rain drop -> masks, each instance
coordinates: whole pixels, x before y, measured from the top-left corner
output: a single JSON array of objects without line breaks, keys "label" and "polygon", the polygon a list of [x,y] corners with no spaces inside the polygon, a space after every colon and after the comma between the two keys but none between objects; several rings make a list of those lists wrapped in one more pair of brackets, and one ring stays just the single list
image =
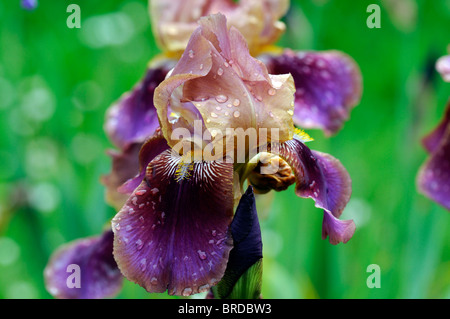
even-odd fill
[{"label": "rain drop", "polygon": [[219,68],[217,72],[217,73],[220,77],[223,73],[224,72],[222,68]]},{"label": "rain drop", "polygon": [[233,114],[234,117],[238,118],[240,116],[240,112],[239,111],[235,111]]},{"label": "rain drop", "polygon": [[185,288],[182,293],[183,296],[190,296],[192,293],[192,288]]},{"label": "rain drop", "polygon": [[215,99],[216,99],[217,102],[221,103],[225,103],[228,99],[229,98],[225,95],[222,94],[218,95],[217,95]]},{"label": "rain drop", "polygon": [[233,105],[237,107],[238,106],[240,105],[240,100],[238,99],[234,99],[233,104]]}]

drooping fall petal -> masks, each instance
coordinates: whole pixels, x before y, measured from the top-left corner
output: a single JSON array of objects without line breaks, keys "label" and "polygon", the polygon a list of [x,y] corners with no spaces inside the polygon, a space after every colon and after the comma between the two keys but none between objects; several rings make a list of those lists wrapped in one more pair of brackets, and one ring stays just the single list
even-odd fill
[{"label": "drooping fall petal", "polygon": [[418,190],[450,211],[450,101],[447,106],[443,120],[440,123],[435,130],[434,130],[422,140],[426,149],[430,152],[430,156],[425,162],[420,169],[417,178]]},{"label": "drooping fall petal", "polygon": [[341,221],[337,219],[341,214],[349,200],[351,195],[351,180],[348,173],[339,161],[330,155],[316,151],[312,151],[302,142],[297,137],[280,145],[278,149],[272,147],[271,152],[276,152],[290,164],[294,171],[296,178],[296,186],[295,191],[298,196],[306,198],[312,198],[315,202],[316,207],[324,209],[324,213],[323,236],[328,235],[331,243],[336,244],[340,242],[346,242],[353,234],[355,228],[353,221]]},{"label": "drooping fall petal", "polygon": [[362,88],[362,78],[358,65],[348,56],[340,51],[306,52],[294,52],[287,49],[282,55],[276,56],[262,55],[261,60],[265,62],[270,73],[277,74],[291,73],[294,79],[296,89],[295,100],[294,123],[303,128],[321,128],[328,136],[340,130],[344,122],[349,118],[352,108],[360,102]]},{"label": "drooping fall petal", "polygon": [[105,130],[112,142],[119,148],[125,148],[128,144],[137,143],[143,143],[147,137],[151,135],[159,125],[157,114],[153,101],[154,89],[163,81],[167,74],[174,65],[176,61],[170,60],[155,61],[148,69],[144,78],[134,87],[132,91],[126,93],[113,105],[108,109],[105,124]]},{"label": "drooping fall petal", "polygon": [[114,240],[114,255],[119,267],[126,278],[137,283],[150,292],[163,292],[167,289],[170,294],[186,296],[207,290],[218,282],[223,275],[232,245],[229,229],[233,212],[233,165],[220,162],[183,162],[182,158],[168,149],[152,160],[147,168],[145,179],[133,193],[125,205],[113,220]]},{"label": "drooping fall petal", "polygon": [[[109,229],[100,236],[77,240],[61,247],[53,254],[44,272],[45,282],[47,290],[56,298],[71,299],[92,299],[110,297],[118,293],[122,285],[123,277],[113,257],[113,232]],[[72,280],[68,277],[72,274],[73,269],[67,267],[71,265],[79,266],[80,284],[80,288],[72,287],[68,283],[68,279],[72,284]]]}]

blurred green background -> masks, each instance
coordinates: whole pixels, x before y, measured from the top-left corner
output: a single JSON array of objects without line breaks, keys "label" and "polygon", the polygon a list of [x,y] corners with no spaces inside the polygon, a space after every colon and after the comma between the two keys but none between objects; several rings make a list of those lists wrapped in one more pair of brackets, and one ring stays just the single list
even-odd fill
[{"label": "blurred green background", "polygon": [[[292,2],[290,11],[283,19],[287,25],[287,31],[278,44],[298,50],[342,50],[354,58],[362,69],[364,88],[361,103],[351,112],[351,118],[336,136],[327,139],[319,130],[307,131],[315,140],[309,147],[337,156],[349,171],[353,181],[353,196],[341,218],[355,220],[357,228],[354,236],[348,243],[334,246],[321,239],[322,213],[311,200],[296,198],[292,187],[287,191],[258,198],[264,246],[264,269],[263,296],[267,298],[450,298],[450,213],[418,193],[415,184],[416,171],[427,156],[419,140],[436,125],[443,113],[446,102],[450,95],[450,84],[444,83],[434,69],[435,60],[445,54],[449,43],[450,0],[430,1],[391,0],[387,1],[302,0]],[[0,298],[51,298],[44,288],[43,270],[50,255],[59,245],[78,238],[98,234],[115,212],[103,202],[104,188],[99,181],[100,176],[109,172],[111,163],[104,150],[112,147],[103,130],[105,110],[143,76],[148,61],[159,52],[152,35],[145,0],[113,1],[40,1],[35,11],[22,10],[18,1],[0,1]],[[123,289],[117,298],[162,298],[168,294],[147,294],[144,289],[125,280]],[[81,8],[81,29],[69,29],[66,25],[68,3],[78,3]],[[366,7],[373,2],[381,6],[381,29],[368,29]],[[366,284],[369,264],[378,264],[381,270],[381,288],[368,288]]]}]

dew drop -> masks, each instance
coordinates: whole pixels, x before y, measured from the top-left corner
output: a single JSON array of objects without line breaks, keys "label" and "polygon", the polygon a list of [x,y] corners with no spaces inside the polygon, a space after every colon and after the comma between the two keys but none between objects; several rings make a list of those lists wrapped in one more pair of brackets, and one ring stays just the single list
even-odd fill
[{"label": "dew drop", "polygon": [[118,222],[115,226],[116,231],[117,230],[120,230],[120,225]]},{"label": "dew drop", "polygon": [[228,68],[229,67],[229,63],[225,61],[224,64],[224,66]]},{"label": "dew drop", "polygon": [[146,258],[144,258],[140,260],[140,267],[141,271],[145,271],[146,269]]},{"label": "dew drop", "polygon": [[190,58],[194,58],[194,54],[195,55],[193,50],[189,50],[188,54]]},{"label": "dew drop", "polygon": [[136,244],[136,248],[139,250],[141,250],[143,246],[143,244],[142,240],[138,239],[135,243]]},{"label": "dew drop", "polygon": [[202,70],[204,66],[202,65],[204,64],[200,64],[199,69]]},{"label": "dew drop", "polygon": [[234,99],[233,104],[233,105],[237,107],[238,106],[240,105],[240,100],[238,99]]},{"label": "dew drop", "polygon": [[217,73],[220,77],[223,73],[224,72],[222,68],[219,68],[217,72]]},{"label": "dew drop", "polygon": [[233,114],[234,117],[238,118],[240,116],[240,112],[239,111],[235,111]]},{"label": "dew drop", "polygon": [[294,114],[293,110],[288,110],[287,113],[292,116]]},{"label": "dew drop", "polygon": [[228,99],[228,97],[226,95],[220,94],[215,97],[215,98],[217,102],[221,103],[225,103]]},{"label": "dew drop", "polygon": [[157,285],[158,281],[156,277],[152,277],[150,283],[153,285]]},{"label": "dew drop", "polygon": [[276,90],[274,88],[270,88],[268,91],[268,94],[272,96],[276,94]]},{"label": "dew drop", "polygon": [[216,118],[219,116],[215,113],[213,111],[211,114],[211,117]]},{"label": "dew drop", "polygon": [[217,106],[216,109],[217,111],[221,111],[223,109],[219,106]]},{"label": "dew drop", "polygon": [[185,288],[182,293],[183,296],[190,296],[192,293],[192,288]]},{"label": "dew drop", "polygon": [[206,253],[200,250],[197,251],[197,252],[199,256],[199,257],[201,260],[205,260],[206,258]]}]

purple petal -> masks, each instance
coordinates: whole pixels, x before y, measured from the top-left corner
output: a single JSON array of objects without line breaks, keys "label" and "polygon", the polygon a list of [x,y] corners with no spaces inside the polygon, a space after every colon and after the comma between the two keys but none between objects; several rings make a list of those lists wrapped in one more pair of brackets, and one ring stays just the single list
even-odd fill
[{"label": "purple petal", "polygon": [[439,146],[446,132],[446,130],[450,123],[450,102],[449,102],[446,108],[443,119],[441,121],[436,128],[422,139],[422,143],[428,152],[434,152]]},{"label": "purple petal", "polygon": [[219,293],[222,298],[226,298],[232,291],[236,283],[246,271],[263,257],[262,252],[262,244],[261,231],[257,213],[254,194],[251,186],[249,186],[246,192],[242,195],[234,217],[230,227],[234,246],[230,253],[226,271],[222,281],[224,284],[219,287]]},{"label": "purple petal", "polygon": [[436,64],[436,68],[437,70],[441,75],[445,82],[450,82],[450,55],[449,55],[439,58]]},{"label": "purple petal", "polygon": [[102,176],[101,181],[106,187],[106,201],[115,208],[120,209],[126,201],[128,197],[128,195],[118,191],[118,188],[131,178],[133,178],[139,171],[139,159],[138,155],[142,145],[140,142],[127,145],[122,151],[109,150],[108,153],[112,159],[112,167],[111,171],[108,175]]},{"label": "purple petal", "polygon": [[[328,154],[310,150],[305,144],[296,138],[284,143],[277,150],[272,149],[271,152],[279,153],[293,169],[296,177],[296,194],[301,197],[314,199],[316,206],[325,210],[325,215],[330,215],[329,217],[324,216],[324,224],[323,234],[328,234],[330,237],[330,243],[335,244],[342,241],[342,232],[334,232],[327,228],[327,224],[333,226],[339,223],[347,225],[345,229],[341,227],[345,231],[346,237],[350,232],[346,229],[353,229],[348,225],[352,224],[354,229],[353,221],[338,221],[337,219],[341,214],[349,200],[351,195],[351,180],[347,171],[337,159]],[[330,221],[331,215],[335,218]]]},{"label": "purple petal", "polygon": [[420,168],[417,179],[418,188],[421,192],[447,209],[450,210],[450,124],[449,120],[450,108],[450,102],[447,106],[446,113],[443,120],[433,132],[424,139],[424,143],[431,152],[430,156]]},{"label": "purple petal", "polygon": [[325,210],[324,212],[322,230],[322,240],[328,237],[331,244],[335,245],[341,242],[347,243],[354,233],[355,229],[355,223],[351,220],[346,220],[342,221],[333,216],[331,213]]},{"label": "purple petal", "polygon": [[338,51],[310,52],[295,52],[288,50],[279,56],[264,56],[260,58],[268,65],[269,73],[276,74],[292,73],[296,87],[294,120],[296,124],[304,128],[319,128],[329,135],[333,134],[340,130],[344,122],[349,118],[351,109],[360,102],[362,81],[360,70],[356,63],[348,56]]},{"label": "purple petal", "polygon": [[[139,152],[139,156],[135,158],[139,160],[139,172],[139,173],[132,178],[129,175],[129,179],[118,188],[118,191],[123,194],[127,194],[130,195],[141,183],[145,176],[145,172],[148,165],[154,158],[169,148],[166,141],[162,135],[160,130],[158,129],[156,133],[145,142],[142,146]],[[135,172],[138,171],[136,168]]]},{"label": "purple petal", "polygon": [[21,4],[22,8],[29,10],[34,10],[38,5],[38,1],[36,0],[21,0]]},{"label": "purple petal", "polygon": [[143,80],[137,84],[132,91],[124,94],[119,101],[110,107],[107,113],[105,126],[105,130],[113,143],[119,148],[123,148],[127,145],[133,143],[142,143],[146,138],[152,134],[159,125],[158,117],[153,102],[154,90],[164,79],[171,68],[175,65],[175,61],[171,60],[164,60],[157,65],[149,68]]},{"label": "purple petal", "polygon": [[[123,278],[112,255],[113,249],[113,232],[109,229],[100,236],[85,239],[81,239],[65,245],[58,249],[52,256],[44,272],[45,281],[47,290],[56,298],[73,299],[89,299],[109,297],[117,294],[122,285]],[[75,287],[69,288],[69,284],[74,283],[69,276],[76,272],[67,267],[70,265],[75,265],[79,266],[80,282],[80,288]]]},{"label": "purple petal", "polygon": [[184,163],[179,156],[167,150],[155,158],[147,167],[145,180],[133,193],[126,204],[113,220],[113,229],[115,233],[114,246],[114,255],[121,271],[128,279],[139,284],[150,292],[163,292],[168,289],[169,294],[186,296],[207,290],[221,279],[224,273],[232,243],[228,228],[231,222],[233,211],[233,165],[219,162],[204,162]]}]

